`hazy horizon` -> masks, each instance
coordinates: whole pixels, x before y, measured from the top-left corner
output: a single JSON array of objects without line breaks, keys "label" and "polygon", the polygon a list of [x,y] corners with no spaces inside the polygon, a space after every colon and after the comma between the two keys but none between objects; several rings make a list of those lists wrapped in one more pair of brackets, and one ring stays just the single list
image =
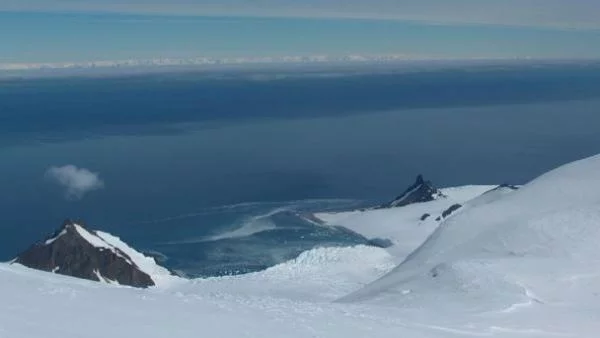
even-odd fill
[{"label": "hazy horizon", "polygon": [[340,17],[239,16],[233,10],[231,14],[184,16],[158,12],[139,14],[113,13],[100,11],[70,12],[36,10],[4,11],[0,8],[0,39],[5,42],[0,48],[0,65],[47,63],[76,63],[123,60],[210,58],[280,58],[286,56],[324,56],[333,57],[360,55],[373,57],[391,55],[409,59],[443,59],[514,58],[559,59],[579,58],[600,59],[600,28],[590,27],[507,24],[492,21],[479,23],[376,18],[362,19]]}]

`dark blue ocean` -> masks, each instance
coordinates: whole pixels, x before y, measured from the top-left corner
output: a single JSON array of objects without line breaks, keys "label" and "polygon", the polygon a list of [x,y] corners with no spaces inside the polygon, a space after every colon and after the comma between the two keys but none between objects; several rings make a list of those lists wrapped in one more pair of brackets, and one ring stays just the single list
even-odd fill
[{"label": "dark blue ocean", "polygon": [[[561,164],[600,152],[600,63],[525,63],[423,67],[364,67],[360,70],[283,68],[168,71],[145,74],[5,78],[0,81],[0,259],[7,260],[57,228],[65,218],[83,219],[91,227],[117,234],[137,248],[155,254],[166,266],[193,276],[215,275],[259,270],[285,260],[315,246],[364,243],[366,239],[342,229],[318,227],[297,215],[317,210],[354,208],[392,199],[421,173],[441,187],[467,184],[522,183]],[[44,175],[49,167],[71,164],[99,173],[105,188],[87,193],[82,199],[66,199],[63,190]]]}]

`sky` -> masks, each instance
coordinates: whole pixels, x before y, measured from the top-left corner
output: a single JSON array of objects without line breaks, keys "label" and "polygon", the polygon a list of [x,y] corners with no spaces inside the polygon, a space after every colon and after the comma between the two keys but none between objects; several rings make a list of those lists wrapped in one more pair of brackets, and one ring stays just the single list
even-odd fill
[{"label": "sky", "polygon": [[301,1],[281,0],[131,0],[125,3],[115,0],[1,0],[0,8],[0,63],[75,62],[130,59],[212,57],[245,57],[321,55],[401,55],[414,58],[600,58],[600,1],[594,0],[310,0]]}]

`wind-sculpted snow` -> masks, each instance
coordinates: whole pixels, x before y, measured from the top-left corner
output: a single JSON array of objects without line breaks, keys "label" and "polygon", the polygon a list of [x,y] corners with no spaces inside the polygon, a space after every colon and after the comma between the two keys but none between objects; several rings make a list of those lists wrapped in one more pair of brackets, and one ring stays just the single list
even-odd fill
[{"label": "wind-sculpted snow", "polygon": [[106,232],[96,231],[95,234],[111,246],[118,249],[126,254],[140,270],[149,275],[154,282],[156,286],[161,287],[168,285],[172,283],[182,282],[182,279],[174,275],[167,269],[157,264],[153,257],[146,256],[132,248],[118,237],[112,235]]}]

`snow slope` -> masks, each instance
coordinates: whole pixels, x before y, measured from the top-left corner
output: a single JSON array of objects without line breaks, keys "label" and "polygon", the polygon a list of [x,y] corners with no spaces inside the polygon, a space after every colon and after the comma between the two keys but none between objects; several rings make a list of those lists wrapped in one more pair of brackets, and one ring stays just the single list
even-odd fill
[{"label": "snow slope", "polygon": [[139,289],[105,284],[32,270],[20,266],[0,264],[0,337],[22,338],[55,337],[67,338],[144,337],[150,338],[207,336],[212,337],[365,337],[374,335],[392,337],[400,332],[415,337],[446,337],[436,329],[429,329],[406,323],[407,312],[393,314],[386,311],[373,312],[369,307],[335,304],[330,301],[350,290],[355,290],[371,279],[371,274],[380,275],[393,267],[384,249],[361,246],[353,248],[314,249],[295,260],[252,275],[191,281],[185,285],[172,285],[168,288]]},{"label": "snow slope", "polygon": [[[459,188],[464,207],[445,221],[413,252],[399,265],[395,266],[396,256],[384,249],[363,246],[314,249],[291,261],[254,274],[172,283],[159,288],[141,289],[92,282],[28,269],[17,265],[0,264],[0,337],[20,338],[139,337],[277,337],[406,337],[425,338],[480,337],[573,337],[594,338],[600,331],[600,272],[595,269],[600,259],[600,155],[567,165],[540,177],[518,190],[496,189],[471,200],[475,193]],[[407,234],[409,216],[399,210],[368,211]],[[389,227],[379,224],[357,222],[354,230],[369,229],[372,236],[393,235],[398,242],[404,240]],[[445,207],[430,203],[439,212]],[[414,217],[424,210],[414,210]]]},{"label": "snow slope", "polygon": [[373,337],[454,338],[472,336],[495,337],[549,337],[559,334],[584,333],[579,337],[591,337],[600,327],[592,316],[581,318],[568,314],[571,325],[559,328],[537,322],[536,318],[557,314],[543,313],[536,317],[522,317],[517,313],[506,312],[497,315],[475,316],[437,311],[435,303],[423,303],[412,308],[363,304],[347,304],[330,302],[333,297],[358,288],[374,274],[379,274],[390,268],[389,255],[381,248],[355,247],[333,251],[316,249],[295,260],[253,275],[199,280],[166,288],[139,289],[100,283],[32,270],[20,266],[0,264],[0,337],[21,338],[69,338],[142,337],[149,338],[209,336],[226,338],[253,337],[330,337],[334,338]]},{"label": "snow slope", "polygon": [[[473,185],[468,186],[440,189],[447,198],[439,198],[433,201],[413,204],[401,207],[332,213],[318,213],[313,216],[329,225],[338,225],[348,228],[369,238],[382,238],[389,239],[395,244],[387,250],[395,257],[397,264],[415,249],[437,228],[440,223],[436,218],[441,217],[442,213],[454,204],[462,204],[496,187],[492,185]],[[430,215],[426,220],[420,220],[425,213]]]},{"label": "snow slope", "polygon": [[172,284],[182,283],[183,279],[174,275],[167,269],[157,264],[153,257],[146,256],[132,248],[118,237],[112,235],[108,233],[99,231],[95,231],[95,235],[106,245],[112,248],[116,248],[127,255],[136,266],[143,272],[149,275],[157,287],[165,287]]},{"label": "snow slope", "polygon": [[260,272],[236,276],[192,280],[187,286],[178,288],[178,290],[194,290],[199,288],[207,292],[211,291],[218,292],[226,288],[231,294],[242,295],[252,295],[264,297],[277,297],[305,301],[330,302],[359,289],[388,272],[396,265],[392,257],[384,249],[368,246],[360,245],[353,247],[338,247],[318,248],[304,252],[295,259],[272,267]]},{"label": "snow slope", "polygon": [[500,190],[487,194],[468,203],[461,212],[446,221],[416,250],[407,257],[405,261],[385,276],[366,287],[342,299],[351,302],[361,301],[382,304],[401,304],[408,307],[436,301],[439,308],[455,311],[503,313],[518,312],[523,316],[528,312],[549,311],[596,316],[600,309],[595,298],[600,292],[600,274],[593,269],[600,261],[600,155],[563,166],[536,179],[518,190],[507,194]]}]

